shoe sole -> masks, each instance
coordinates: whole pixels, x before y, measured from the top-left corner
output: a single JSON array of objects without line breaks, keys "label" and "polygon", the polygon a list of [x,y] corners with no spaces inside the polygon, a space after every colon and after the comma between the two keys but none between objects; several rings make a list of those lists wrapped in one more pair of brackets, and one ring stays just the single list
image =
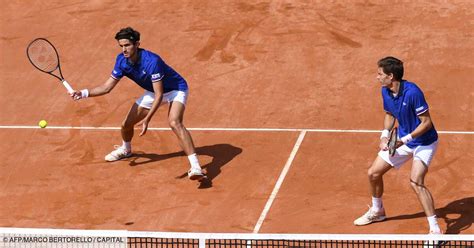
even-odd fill
[{"label": "shoe sole", "polygon": [[202,175],[197,174],[189,176],[189,179],[192,180],[204,180],[202,179],[207,178],[206,176],[201,174]]},{"label": "shoe sole", "polygon": [[383,217],[382,217],[378,219],[376,219],[366,223],[360,223],[358,224],[354,222],[354,225],[358,226],[362,226],[370,224],[376,222],[380,222],[385,220],[386,218],[386,216],[385,216]]}]

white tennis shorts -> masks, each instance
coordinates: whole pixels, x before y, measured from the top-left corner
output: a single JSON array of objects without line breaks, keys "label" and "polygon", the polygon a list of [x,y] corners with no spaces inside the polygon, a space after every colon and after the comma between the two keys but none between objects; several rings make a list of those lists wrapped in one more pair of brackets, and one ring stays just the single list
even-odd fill
[{"label": "white tennis shorts", "polygon": [[395,168],[399,168],[406,162],[413,157],[413,160],[420,160],[427,166],[429,166],[436,151],[438,146],[438,141],[436,141],[431,144],[426,146],[420,146],[413,148],[409,148],[408,146],[404,145],[398,148],[397,149],[393,157],[389,155],[389,151],[380,151],[378,154],[380,157]]},{"label": "white tennis shorts", "polygon": [[[165,102],[170,103],[174,101],[175,101],[179,102],[186,106],[186,103],[188,95],[188,91],[184,91],[174,90],[163,94],[162,102],[159,104],[163,104]],[[136,100],[136,104],[142,107],[150,110],[155,99],[155,92],[145,91],[143,95],[139,98]]]}]

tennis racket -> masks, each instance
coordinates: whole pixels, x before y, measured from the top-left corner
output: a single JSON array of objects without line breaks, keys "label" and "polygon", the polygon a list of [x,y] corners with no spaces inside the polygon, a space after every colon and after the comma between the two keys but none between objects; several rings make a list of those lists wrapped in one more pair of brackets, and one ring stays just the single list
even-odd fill
[{"label": "tennis racket", "polygon": [[398,129],[399,128],[395,127],[390,131],[389,141],[388,142],[388,147],[390,156],[394,156],[396,149],[397,142],[398,138]]},{"label": "tennis racket", "polygon": [[[72,94],[74,91],[70,84],[63,77],[60,65],[59,56],[57,51],[55,47],[47,39],[41,38],[37,38],[30,43],[27,48],[27,56],[32,65],[39,70],[55,77],[60,80],[65,88],[67,89],[68,93]],[[54,71],[60,71],[58,73]]]}]

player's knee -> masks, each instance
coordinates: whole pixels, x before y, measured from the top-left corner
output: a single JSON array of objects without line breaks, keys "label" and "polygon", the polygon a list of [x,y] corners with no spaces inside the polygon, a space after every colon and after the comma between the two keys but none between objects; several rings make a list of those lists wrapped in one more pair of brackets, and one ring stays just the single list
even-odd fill
[{"label": "player's knee", "polygon": [[183,125],[182,125],[181,121],[180,121],[176,119],[170,119],[169,122],[169,126],[174,130],[180,130],[178,129],[182,128]]},{"label": "player's knee", "polygon": [[128,130],[133,129],[136,124],[143,120],[144,119],[136,118],[131,118],[127,116],[123,121],[120,128]]},{"label": "player's knee", "polygon": [[424,187],[423,182],[416,181],[412,179],[410,179],[410,185],[413,190],[417,193],[418,193],[425,189],[425,185]]},{"label": "player's knee", "polygon": [[371,168],[369,168],[368,173],[368,177],[370,181],[376,181],[380,179],[382,175],[382,174],[376,171]]},{"label": "player's knee", "polygon": [[128,129],[133,128],[133,124],[132,124],[129,122],[125,120],[125,121],[122,122],[121,127],[123,129]]}]

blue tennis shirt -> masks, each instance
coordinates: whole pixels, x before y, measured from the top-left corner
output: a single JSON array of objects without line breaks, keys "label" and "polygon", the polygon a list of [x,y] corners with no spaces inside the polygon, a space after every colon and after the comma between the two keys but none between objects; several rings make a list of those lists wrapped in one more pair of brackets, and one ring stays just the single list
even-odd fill
[{"label": "blue tennis shirt", "polygon": [[[425,113],[429,109],[428,105],[420,88],[415,84],[405,80],[400,81],[400,87],[398,95],[395,97],[388,87],[382,87],[382,94],[384,110],[390,113],[398,120],[399,126],[399,137],[402,137],[410,133],[420,125],[421,121],[418,117],[421,114]],[[437,132],[433,124],[432,128],[420,136],[415,138],[407,144],[408,147],[413,148],[423,145],[428,145],[434,142],[438,139]]]},{"label": "blue tennis shirt", "polygon": [[139,49],[138,54],[139,58],[137,63],[131,64],[129,60],[121,53],[117,56],[115,65],[111,75],[115,79],[119,80],[124,76],[129,78],[141,87],[147,91],[154,92],[152,83],[158,82],[161,80],[163,84],[164,93],[176,90],[186,91],[188,88],[187,84],[183,77],[181,76],[173,69],[164,62],[159,55],[144,49]]}]

